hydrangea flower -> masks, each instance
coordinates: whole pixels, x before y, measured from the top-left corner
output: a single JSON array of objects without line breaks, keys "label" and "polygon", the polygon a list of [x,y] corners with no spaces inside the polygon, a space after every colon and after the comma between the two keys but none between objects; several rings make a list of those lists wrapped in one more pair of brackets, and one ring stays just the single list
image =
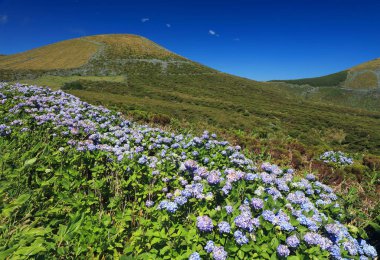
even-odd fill
[{"label": "hydrangea flower", "polygon": [[239,230],[238,230],[234,232],[234,236],[236,243],[240,245],[247,244],[249,241],[247,237]]},{"label": "hydrangea flower", "polygon": [[213,225],[211,218],[210,218],[207,216],[198,216],[197,219],[197,226],[200,231],[206,232],[210,232],[212,231],[214,226]]},{"label": "hydrangea flower", "polygon": [[289,236],[286,240],[287,245],[290,247],[295,248],[300,244],[300,240],[298,239],[296,235],[291,235],[293,236]]},{"label": "hydrangea flower", "polygon": [[195,252],[190,255],[189,260],[201,260],[201,258],[198,252]]},{"label": "hydrangea flower", "polygon": [[152,207],[154,204],[154,202],[150,200],[147,200],[146,203],[147,208],[148,207]]},{"label": "hydrangea flower", "polygon": [[225,251],[223,246],[215,246],[212,253],[213,259],[218,260],[226,260],[228,255],[226,251]]},{"label": "hydrangea flower", "polygon": [[222,233],[230,233],[231,229],[231,227],[229,223],[225,221],[223,221],[218,224],[219,232]]},{"label": "hydrangea flower", "polygon": [[279,256],[284,257],[286,257],[290,255],[290,251],[288,247],[285,245],[279,245],[277,248],[277,252]]},{"label": "hydrangea flower", "polygon": [[253,198],[251,201],[251,205],[252,205],[254,209],[258,210],[263,208],[264,204],[263,200],[259,198]]},{"label": "hydrangea flower", "polygon": [[215,246],[214,242],[211,240],[209,240],[204,248],[205,249],[207,253],[211,253],[213,250]]},{"label": "hydrangea flower", "polygon": [[233,211],[233,207],[229,205],[225,206],[225,209],[228,214],[231,214]]}]

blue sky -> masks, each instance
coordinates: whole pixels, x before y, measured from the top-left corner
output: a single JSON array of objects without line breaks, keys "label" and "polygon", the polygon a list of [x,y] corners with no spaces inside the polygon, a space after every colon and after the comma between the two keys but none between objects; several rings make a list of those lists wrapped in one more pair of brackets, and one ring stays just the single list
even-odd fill
[{"label": "blue sky", "polygon": [[142,0],[138,1],[88,0],[52,0],[48,1],[34,0],[0,0],[0,53],[11,54],[58,41],[86,35],[113,33],[130,33],[144,36],[181,55],[222,71],[257,80],[286,79],[319,76],[339,71],[369,60],[380,57],[380,1],[356,0],[291,0],[273,1],[269,0],[201,1],[197,0],[187,1],[164,1]]}]

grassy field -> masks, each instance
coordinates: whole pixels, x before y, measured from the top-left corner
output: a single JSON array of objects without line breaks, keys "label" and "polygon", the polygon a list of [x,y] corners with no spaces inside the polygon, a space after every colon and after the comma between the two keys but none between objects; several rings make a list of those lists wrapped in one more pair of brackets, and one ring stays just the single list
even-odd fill
[{"label": "grassy field", "polygon": [[93,81],[118,82],[122,83],[126,80],[124,76],[69,76],[65,77],[61,76],[45,75],[47,76],[42,76],[35,79],[27,79],[14,81],[14,83],[19,82],[25,84],[33,84],[41,86],[47,86],[54,90],[57,90],[61,88],[67,83],[79,80]]}]

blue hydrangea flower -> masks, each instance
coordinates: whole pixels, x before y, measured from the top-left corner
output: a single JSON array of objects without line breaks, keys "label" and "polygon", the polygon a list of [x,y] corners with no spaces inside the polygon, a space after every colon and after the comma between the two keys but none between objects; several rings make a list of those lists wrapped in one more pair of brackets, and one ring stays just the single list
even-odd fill
[{"label": "blue hydrangea flower", "polygon": [[152,207],[154,204],[154,202],[150,200],[147,200],[146,203],[146,207]]},{"label": "blue hydrangea flower", "polygon": [[263,208],[264,204],[263,200],[259,198],[253,198],[251,201],[251,205],[252,205],[254,209],[258,210]]},{"label": "blue hydrangea flower", "polygon": [[214,242],[211,240],[209,240],[204,248],[205,249],[207,253],[211,253],[213,250],[215,246]]},{"label": "blue hydrangea flower", "polygon": [[214,226],[213,225],[211,218],[205,215],[206,216],[198,216],[197,219],[197,226],[200,231],[206,232],[210,232],[212,231]]},{"label": "blue hydrangea flower", "polygon": [[290,247],[295,248],[300,244],[300,240],[298,239],[296,235],[291,235],[293,236],[289,236],[286,240],[287,245]]},{"label": "blue hydrangea flower", "polygon": [[290,251],[288,247],[285,245],[279,245],[277,248],[277,252],[279,256],[284,257],[286,257],[290,255]]},{"label": "blue hydrangea flower", "polygon": [[201,260],[201,258],[198,252],[195,252],[190,255],[189,260]]},{"label": "blue hydrangea flower", "polygon": [[218,224],[219,232],[222,233],[230,233],[231,229],[230,224],[228,222],[224,221],[223,221]]},{"label": "blue hydrangea flower", "polygon": [[231,214],[233,211],[233,207],[229,205],[225,206],[225,209],[228,214]]},{"label": "blue hydrangea flower", "polygon": [[368,244],[367,243],[365,240],[361,240],[360,245],[361,246],[364,253],[366,255],[372,258],[376,258],[378,255],[376,249],[372,246]]},{"label": "blue hydrangea flower", "polygon": [[228,255],[226,251],[225,251],[223,246],[215,246],[213,250],[212,255],[214,260],[226,260]]},{"label": "blue hydrangea flower", "polygon": [[238,230],[234,232],[234,236],[236,243],[240,245],[247,244],[249,241],[247,237],[239,230]]}]

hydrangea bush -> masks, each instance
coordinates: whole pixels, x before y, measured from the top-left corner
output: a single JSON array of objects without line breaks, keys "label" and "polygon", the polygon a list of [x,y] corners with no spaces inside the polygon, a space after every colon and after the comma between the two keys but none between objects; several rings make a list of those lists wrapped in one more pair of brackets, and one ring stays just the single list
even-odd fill
[{"label": "hydrangea bush", "polygon": [[[363,231],[345,224],[345,210],[340,206],[339,199],[330,187],[318,181],[314,175],[308,174],[304,177],[292,169],[279,167],[268,162],[259,164],[244,156],[239,147],[217,139],[216,135],[206,132],[200,137],[166,132],[160,129],[132,123],[122,118],[121,114],[83,102],[71,95],[41,87],[2,83],[0,87],[0,142],[3,170],[1,178],[3,198],[0,203],[2,224],[0,239],[0,249],[5,257],[29,256],[86,258],[90,257],[109,258],[124,255],[132,259],[277,259],[281,258],[298,259],[374,259],[377,255],[376,249],[367,243]],[[23,150],[28,152],[20,159],[23,163],[11,162],[7,159]],[[20,247],[20,237],[24,241],[30,239],[24,246]],[[26,226],[30,225],[28,232],[20,230]],[[20,229],[14,228],[19,223]]]},{"label": "hydrangea bush", "polygon": [[319,159],[326,163],[335,165],[336,166],[341,166],[352,165],[354,162],[353,158],[350,157],[344,153],[340,151],[326,151],[321,155]]}]

